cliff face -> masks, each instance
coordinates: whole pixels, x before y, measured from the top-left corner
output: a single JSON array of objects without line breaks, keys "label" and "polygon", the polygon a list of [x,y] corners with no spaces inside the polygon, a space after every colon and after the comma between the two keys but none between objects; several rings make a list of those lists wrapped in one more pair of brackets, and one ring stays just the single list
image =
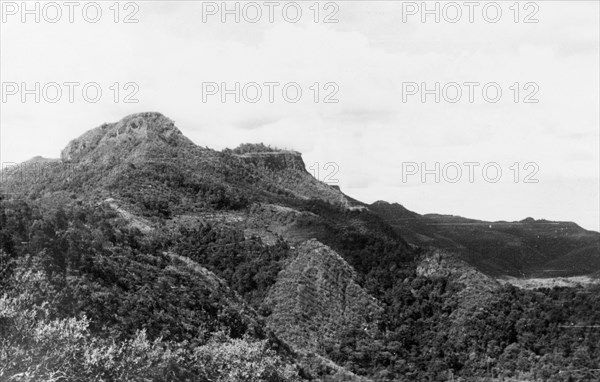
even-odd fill
[{"label": "cliff face", "polygon": [[298,247],[298,255],[279,275],[276,283],[271,290],[267,300],[273,312],[268,319],[268,325],[276,332],[279,337],[300,348],[318,352],[324,346],[339,343],[344,331],[355,327],[368,332],[372,329],[381,310],[378,302],[356,283],[356,271],[340,256],[335,251],[315,240],[309,240]]},{"label": "cliff face", "polygon": [[354,203],[342,193],[339,187],[330,186],[314,178],[306,169],[301,153],[295,151],[283,150],[270,150],[272,151],[252,152],[241,154],[232,154],[245,166],[250,166],[266,178],[271,185],[276,185],[291,194],[300,199],[318,199],[326,201],[332,204],[344,207],[349,208],[358,203]]},{"label": "cliff face", "polygon": [[280,151],[276,152],[248,153],[247,154],[235,155],[240,159],[255,166],[273,171],[280,171],[288,169],[292,170],[305,171],[305,164],[300,153],[293,151]]}]

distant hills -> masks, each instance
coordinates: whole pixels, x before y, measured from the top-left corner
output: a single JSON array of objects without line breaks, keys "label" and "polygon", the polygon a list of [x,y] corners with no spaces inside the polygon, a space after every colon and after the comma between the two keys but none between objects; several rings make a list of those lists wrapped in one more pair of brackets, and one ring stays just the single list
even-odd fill
[{"label": "distant hills", "polygon": [[556,222],[529,218],[516,222],[497,221],[493,222],[482,221],[455,216],[432,214],[421,215],[411,211],[399,204],[392,204],[380,201],[368,207],[379,214],[386,222],[395,227],[405,239],[420,246],[441,248],[459,254],[464,259],[484,272],[494,276],[535,277],[566,277],[592,274],[600,269],[600,233],[586,230],[571,222]]}]

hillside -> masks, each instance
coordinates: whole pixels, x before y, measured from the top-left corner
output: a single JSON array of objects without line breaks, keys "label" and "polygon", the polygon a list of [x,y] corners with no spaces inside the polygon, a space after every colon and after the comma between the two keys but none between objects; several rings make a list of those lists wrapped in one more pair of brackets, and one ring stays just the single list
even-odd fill
[{"label": "hillside", "polygon": [[594,381],[600,364],[599,331],[588,329],[600,324],[599,285],[527,290],[496,282],[495,276],[535,275],[552,266],[564,274],[598,273],[597,234],[568,223],[533,221],[490,223],[456,217],[416,214],[403,207],[380,202],[368,206],[313,178],[306,170],[300,153],[249,143],[221,151],[198,146],[183,135],[173,121],[158,113],[140,113],[94,128],[69,143],[58,159],[36,158],[2,173],[0,220],[0,380],[41,381],[301,381],[362,381],[515,380]]}]

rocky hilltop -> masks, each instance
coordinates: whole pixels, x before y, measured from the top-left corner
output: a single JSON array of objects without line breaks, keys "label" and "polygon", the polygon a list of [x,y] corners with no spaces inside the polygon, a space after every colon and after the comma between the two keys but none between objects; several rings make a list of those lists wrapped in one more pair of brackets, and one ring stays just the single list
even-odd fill
[{"label": "rocky hilltop", "polygon": [[130,115],[115,123],[107,123],[88,131],[78,138],[71,141],[61,153],[61,160],[66,161],[88,162],[98,160],[105,162],[113,158],[134,160],[148,149],[147,145],[152,145],[177,147],[183,150],[195,146],[189,139],[184,136],[171,120],[159,113],[151,112]]}]

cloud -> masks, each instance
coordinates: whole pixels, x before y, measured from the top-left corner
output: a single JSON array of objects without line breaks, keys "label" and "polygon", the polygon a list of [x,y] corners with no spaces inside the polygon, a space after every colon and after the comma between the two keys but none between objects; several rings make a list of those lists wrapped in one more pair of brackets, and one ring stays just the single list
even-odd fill
[{"label": "cloud", "polygon": [[253,130],[258,129],[270,124],[277,122],[280,119],[276,118],[261,118],[257,119],[249,120],[244,120],[239,122],[235,124],[235,127],[238,128],[245,130]]}]

